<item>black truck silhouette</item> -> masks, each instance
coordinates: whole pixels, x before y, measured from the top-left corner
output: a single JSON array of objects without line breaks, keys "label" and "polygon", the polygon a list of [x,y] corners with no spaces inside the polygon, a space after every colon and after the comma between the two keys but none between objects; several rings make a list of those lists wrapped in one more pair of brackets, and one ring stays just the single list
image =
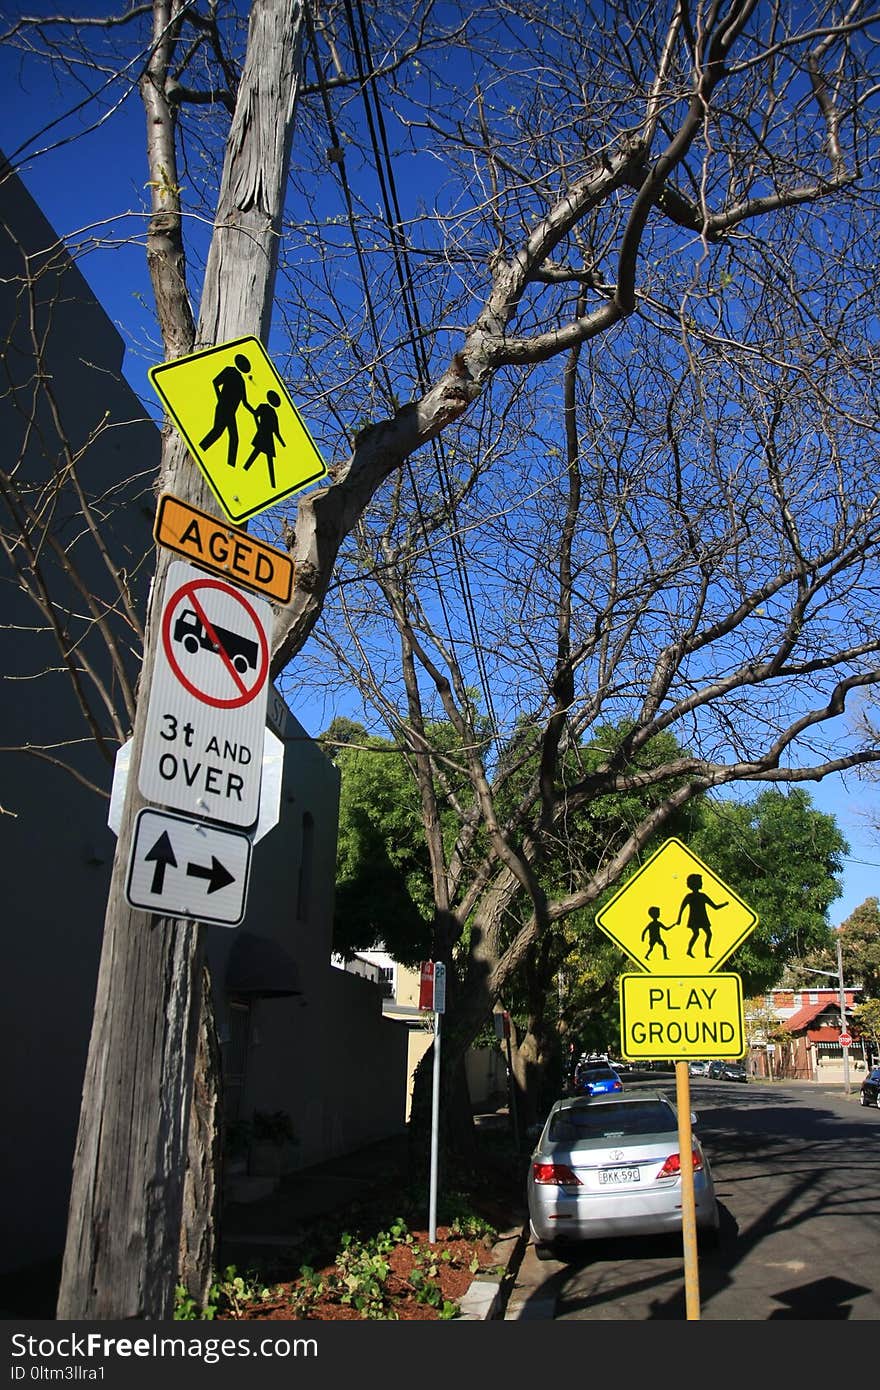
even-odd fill
[{"label": "black truck silhouette", "polygon": [[[258,644],[254,641],[213,623],[212,628],[220,644],[234,667],[240,674],[256,669],[259,653]],[[173,640],[181,642],[186,650],[192,654],[201,648],[219,654],[219,648],[209,635],[194,609],[185,609],[174,623]]]}]

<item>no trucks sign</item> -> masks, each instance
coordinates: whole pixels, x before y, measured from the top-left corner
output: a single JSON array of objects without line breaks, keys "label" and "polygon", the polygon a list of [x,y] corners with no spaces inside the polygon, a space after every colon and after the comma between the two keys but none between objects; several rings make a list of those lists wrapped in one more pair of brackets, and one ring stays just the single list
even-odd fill
[{"label": "no trucks sign", "polygon": [[272,615],[270,604],[184,562],[171,562],[168,575],[138,779],[139,790],[147,800],[203,818],[241,826],[253,826],[258,818],[269,678],[269,655]]}]

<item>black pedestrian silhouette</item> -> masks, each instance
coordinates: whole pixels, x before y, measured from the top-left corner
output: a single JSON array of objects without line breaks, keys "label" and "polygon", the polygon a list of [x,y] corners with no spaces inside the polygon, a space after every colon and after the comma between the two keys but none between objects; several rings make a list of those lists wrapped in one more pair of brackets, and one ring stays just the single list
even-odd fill
[{"label": "black pedestrian silhouette", "polygon": [[261,453],[265,455],[269,474],[270,484],[274,489],[276,485],[274,469],[275,445],[276,438],[282,447],[286,447],[279,431],[276,409],[281,404],[281,397],[273,390],[268,390],[266,402],[257,406],[254,412],[257,427],[252,443],[254,447],[250,456],[243,466],[246,472]]},{"label": "black pedestrian silhouette", "polygon": [[254,415],[254,410],[247,400],[245,374],[250,374],[251,364],[242,353],[234,357],[234,365],[226,365],[212,381],[217,397],[212,428],[201,441],[199,447],[203,450],[209,448],[226,432],[228,438],[227,464],[231,467],[235,467],[238,449],[237,411],[242,404]]},{"label": "black pedestrian silhouette", "polygon": [[664,959],[668,959],[668,954],[660,932],[671,930],[671,926],[667,926],[660,921],[660,908],[652,905],[648,910],[650,920],[642,933],[642,940],[648,939],[649,946],[644,959],[649,958],[655,946],[660,946]]},{"label": "black pedestrian silhouette", "polygon": [[675,925],[679,925],[686,907],[689,913],[687,924],[691,931],[691,938],[685,955],[693,957],[693,949],[701,931],[705,936],[705,957],[710,958],[710,948],[712,936],[711,927],[706,909],[720,910],[728,905],[726,901],[719,904],[714,904],[702,890],[702,876],[696,872],[687,877],[686,881],[690,891],[683,899]]}]

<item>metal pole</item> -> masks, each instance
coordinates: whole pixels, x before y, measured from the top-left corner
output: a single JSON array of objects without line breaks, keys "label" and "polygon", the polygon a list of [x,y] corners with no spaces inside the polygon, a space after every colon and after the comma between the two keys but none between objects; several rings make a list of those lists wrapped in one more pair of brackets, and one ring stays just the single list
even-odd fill
[{"label": "metal pole", "polygon": [[441,1013],[435,1010],[434,1019],[434,1047],[430,1171],[429,1212],[429,1243],[433,1244],[436,1240],[437,1185],[438,1167],[439,1109],[441,1024]]},{"label": "metal pole", "polygon": [[686,1304],[686,1320],[700,1320],[700,1307],[698,1257],[693,1168],[693,1146],[688,1062],[678,1059],[675,1063],[680,1168],[682,1223]]},{"label": "metal pole", "polygon": [[[842,959],[842,948],[838,932],[836,945],[839,989],[840,1023],[841,1033],[845,1033],[847,1029],[846,1016],[846,1005]],[[850,1093],[849,1047],[842,1047],[843,1056],[844,1092],[848,1097]]]},{"label": "metal pole", "polygon": [[515,1148],[518,1155],[520,1147],[517,1098],[516,1096],[515,1081],[512,1068],[512,1054],[509,1019],[506,1023],[506,1043],[508,1078],[508,1101],[510,1114],[512,1122]]}]

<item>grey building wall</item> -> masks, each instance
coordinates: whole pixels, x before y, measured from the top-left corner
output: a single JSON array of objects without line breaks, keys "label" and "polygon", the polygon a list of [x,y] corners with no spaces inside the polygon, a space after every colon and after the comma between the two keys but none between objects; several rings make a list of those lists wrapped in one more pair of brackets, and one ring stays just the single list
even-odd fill
[{"label": "grey building wall", "polygon": [[[228,1118],[250,1120],[255,1111],[288,1113],[299,1142],[297,1160],[301,1167],[403,1129],[405,1121],[407,1030],[383,1017],[381,986],[330,967],[340,774],[274,691],[270,701],[270,725],[284,740],[284,764],[279,824],[256,844],[245,918],[240,928],[207,927],[207,950],[215,985],[215,1006],[225,1068]],[[371,1085],[356,1084],[366,1058]]]},{"label": "grey building wall", "polygon": [[[114,593],[105,567],[85,525],[74,480],[93,506],[102,539],[139,583],[151,541],[153,500],[144,480],[156,473],[159,435],[121,375],[123,342],[23,185],[0,170],[0,433],[4,442],[0,467],[8,475],[0,502],[0,527],[9,535],[11,503],[30,532],[34,549],[19,545],[12,562],[0,552],[0,861],[2,865],[3,968],[0,972],[0,1011],[5,1037],[0,1136],[0,1270],[56,1253],[66,1219],[68,1188],[114,843],[105,821],[115,743],[112,722],[85,669],[89,663],[113,700],[117,685],[85,600],[65,566],[72,565],[88,594],[103,596],[108,606],[103,618],[117,640],[133,680],[138,674],[140,644],[112,607]],[[50,620],[65,632],[108,749],[100,755],[48,630]],[[22,592],[21,583],[44,584],[53,606],[45,620]],[[40,517],[49,517],[58,552],[40,538]],[[56,756],[73,764],[83,782],[49,760]],[[23,750],[39,744],[45,756]],[[66,485],[55,485],[59,468]]]}]

